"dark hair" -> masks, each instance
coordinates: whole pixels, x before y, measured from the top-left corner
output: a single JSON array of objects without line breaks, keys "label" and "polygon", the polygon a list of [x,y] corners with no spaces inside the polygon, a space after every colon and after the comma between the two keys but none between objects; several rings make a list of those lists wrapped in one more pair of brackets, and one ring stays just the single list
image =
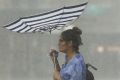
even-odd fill
[{"label": "dark hair", "polygon": [[83,44],[80,36],[81,36],[82,32],[78,27],[74,27],[71,29],[66,30],[61,33],[61,36],[63,39],[64,40],[67,42],[68,41],[72,41],[73,45],[73,49],[77,52],[79,52],[79,46]]}]

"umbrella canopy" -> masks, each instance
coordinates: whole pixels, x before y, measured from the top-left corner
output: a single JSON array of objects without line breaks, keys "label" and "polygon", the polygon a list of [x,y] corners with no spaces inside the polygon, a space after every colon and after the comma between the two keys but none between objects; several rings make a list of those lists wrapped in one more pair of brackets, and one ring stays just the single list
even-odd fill
[{"label": "umbrella canopy", "polygon": [[41,32],[48,31],[50,32],[56,29],[63,27],[70,22],[77,19],[82,13],[84,10],[88,2],[84,3],[78,5],[63,7],[49,12],[37,15],[26,17],[21,18],[14,22],[8,25],[4,26],[7,29],[15,32],[22,33],[26,33],[37,32]]}]

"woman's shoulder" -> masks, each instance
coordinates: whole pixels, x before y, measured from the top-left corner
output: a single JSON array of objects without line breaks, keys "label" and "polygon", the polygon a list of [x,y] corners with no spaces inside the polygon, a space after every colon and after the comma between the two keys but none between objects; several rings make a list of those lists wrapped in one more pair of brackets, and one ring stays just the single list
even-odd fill
[{"label": "woman's shoulder", "polygon": [[81,53],[77,53],[75,56],[76,61],[84,61],[84,59]]},{"label": "woman's shoulder", "polygon": [[66,67],[74,67],[76,65],[81,65],[79,64],[84,63],[84,60],[81,54],[76,54],[66,65]]}]

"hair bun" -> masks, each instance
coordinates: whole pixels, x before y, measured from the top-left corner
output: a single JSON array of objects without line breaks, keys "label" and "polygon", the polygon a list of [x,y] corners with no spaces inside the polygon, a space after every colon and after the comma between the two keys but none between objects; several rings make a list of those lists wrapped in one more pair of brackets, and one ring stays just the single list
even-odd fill
[{"label": "hair bun", "polygon": [[72,29],[77,35],[81,35],[82,33],[81,29],[80,29],[77,27],[73,27]]}]

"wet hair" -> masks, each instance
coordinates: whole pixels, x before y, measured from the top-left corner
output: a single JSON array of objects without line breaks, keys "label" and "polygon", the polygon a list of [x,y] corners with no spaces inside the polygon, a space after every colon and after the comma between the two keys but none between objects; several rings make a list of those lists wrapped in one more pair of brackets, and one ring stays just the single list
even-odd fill
[{"label": "wet hair", "polygon": [[79,52],[79,46],[83,44],[81,38],[82,33],[81,29],[78,28],[78,27],[74,27],[71,29],[66,30],[61,33],[61,36],[63,39],[64,40],[67,42],[72,41],[73,47],[73,49],[77,52]]}]

